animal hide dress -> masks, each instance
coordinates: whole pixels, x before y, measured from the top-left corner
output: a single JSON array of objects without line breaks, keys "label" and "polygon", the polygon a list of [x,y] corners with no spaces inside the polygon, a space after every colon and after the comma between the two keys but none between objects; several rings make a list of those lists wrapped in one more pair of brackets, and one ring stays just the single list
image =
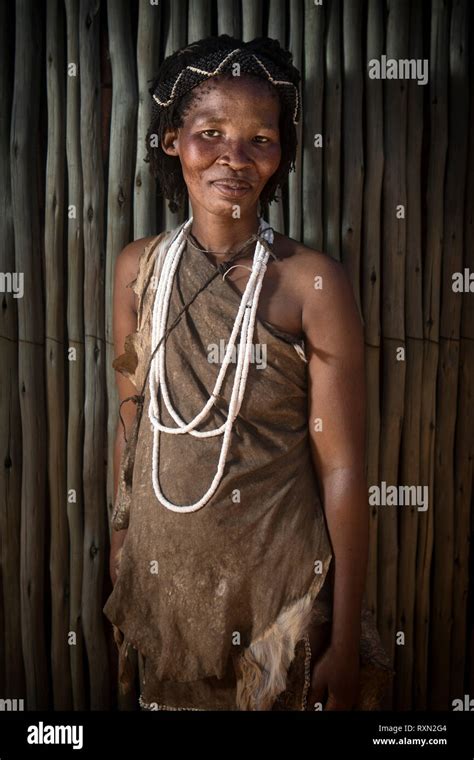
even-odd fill
[{"label": "animal hide dress", "polygon": [[[130,686],[129,653],[132,646],[141,658],[139,705],[144,709],[193,710],[305,710],[312,656],[308,627],[331,619],[331,546],[310,451],[307,413],[307,365],[303,343],[257,317],[253,339],[255,346],[242,405],[234,424],[223,477],[213,497],[200,510],[182,514],[169,510],[157,499],[152,480],[153,429],[148,415],[149,383],[145,382],[151,353],[151,329],[154,298],[164,256],[177,230],[160,234],[141,253],[137,278],[130,284],[138,296],[137,330],[125,339],[125,352],[112,363],[144,394],[142,414],[138,414],[122,456],[111,527],[117,530],[127,528],[116,583],[103,611],[112,624],[119,653],[119,680],[123,692]],[[219,273],[195,299],[165,340],[166,378],[172,405],[184,421],[192,420],[208,401],[221,365],[223,342],[226,346],[242,298],[235,285]],[[208,490],[216,472],[223,436],[200,438],[189,435],[173,435],[159,431],[158,474],[162,494],[177,506],[195,503]],[[392,673],[370,614],[365,609],[362,617],[360,710],[377,708]],[[167,327],[217,268],[206,256],[187,243],[173,282]],[[225,423],[235,370],[236,361],[230,363],[219,397],[198,429],[211,430]],[[159,393],[160,421],[169,427],[177,426]]]}]

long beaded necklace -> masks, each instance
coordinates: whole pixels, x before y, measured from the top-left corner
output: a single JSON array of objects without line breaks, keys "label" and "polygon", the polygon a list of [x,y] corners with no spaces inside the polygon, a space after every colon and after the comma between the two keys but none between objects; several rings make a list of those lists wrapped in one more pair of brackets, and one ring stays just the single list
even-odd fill
[{"label": "long beaded necklace", "polygon": [[[157,499],[171,511],[187,513],[196,511],[204,506],[216,491],[222,479],[234,421],[238,414],[243,400],[248,375],[255,322],[260,293],[271,250],[263,241],[271,245],[273,241],[273,230],[266,221],[260,218],[258,238],[253,258],[252,268],[231,333],[223,362],[212,393],[201,411],[187,424],[173,408],[166,383],[164,337],[168,317],[173,281],[193,220],[191,216],[184,224],[166,253],[154,301],[152,320],[152,357],[149,378],[150,401],[148,413],[153,429],[152,480]],[[181,506],[171,503],[163,494],[160,486],[158,473],[159,431],[171,434],[189,434],[202,438],[224,435],[216,472],[208,491],[195,503]],[[241,329],[242,337],[239,346],[237,363],[226,422],[218,428],[206,431],[199,431],[195,428],[208,414],[218,395],[233,354],[237,336]],[[164,426],[159,420],[158,393],[159,388],[169,413],[179,427]]]}]

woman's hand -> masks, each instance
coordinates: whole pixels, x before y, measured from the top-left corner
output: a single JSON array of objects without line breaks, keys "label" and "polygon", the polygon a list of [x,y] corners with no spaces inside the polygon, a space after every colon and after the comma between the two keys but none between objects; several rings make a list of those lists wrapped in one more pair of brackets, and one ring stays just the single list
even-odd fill
[{"label": "woman's hand", "polygon": [[[359,651],[355,647],[349,651],[338,650],[333,647],[329,646],[324,653],[316,662],[313,667],[311,677],[311,683],[307,699],[307,710],[314,710],[314,705],[317,701],[323,705],[324,710],[351,710],[356,704],[359,688],[359,676],[360,672]],[[324,703],[327,696],[326,705]]]}]

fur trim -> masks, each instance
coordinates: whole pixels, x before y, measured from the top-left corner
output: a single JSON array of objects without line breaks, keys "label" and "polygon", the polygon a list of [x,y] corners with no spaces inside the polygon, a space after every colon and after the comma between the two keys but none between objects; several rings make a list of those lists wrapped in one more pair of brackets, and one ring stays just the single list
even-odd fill
[{"label": "fur trim", "polygon": [[285,690],[288,669],[294,657],[296,644],[304,635],[311,621],[312,607],[314,599],[324,580],[325,572],[323,578],[302,597],[284,608],[270,627],[241,653],[237,659],[237,680],[236,703],[239,710],[269,710],[278,695]]}]

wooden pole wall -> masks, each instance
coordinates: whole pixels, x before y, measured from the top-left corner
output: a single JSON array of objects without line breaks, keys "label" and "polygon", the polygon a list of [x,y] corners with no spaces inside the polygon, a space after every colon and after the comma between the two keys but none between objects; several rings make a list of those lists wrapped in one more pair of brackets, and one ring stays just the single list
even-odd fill
[{"label": "wooden pole wall", "polygon": [[[107,23],[112,76],[112,108],[110,126],[107,207],[105,298],[106,340],[106,367],[109,407],[116,408],[118,399],[112,362],[115,356],[113,341],[112,318],[113,285],[116,255],[129,242],[131,230],[133,189],[133,178],[136,145],[135,130],[137,119],[137,82],[132,38],[130,4],[125,0],[107,0]],[[116,426],[115,415],[108,415],[108,461],[113,461]],[[108,468],[107,492],[108,510],[110,517],[113,509],[114,493],[113,468]]]},{"label": "wooden pole wall", "polygon": [[[301,193],[302,205],[296,217],[303,226],[302,232],[304,244],[319,250],[323,250],[325,229],[323,225],[322,205],[323,191],[322,186],[323,166],[329,146],[330,138],[324,127],[324,100],[326,96],[324,70],[324,40],[325,10],[321,7],[317,8],[311,0],[306,0],[304,7],[303,67],[304,75],[301,88],[303,115],[301,121],[302,148],[302,166],[301,183],[298,177],[293,180],[293,188],[297,181],[302,186]],[[294,208],[294,201],[290,200],[290,208]],[[321,141],[325,147],[318,147]],[[318,143],[318,135],[322,138]]]},{"label": "wooden pole wall", "polygon": [[364,170],[363,155],[362,109],[363,103],[362,48],[362,0],[354,0],[343,5],[343,110],[342,132],[343,150],[343,173],[344,179],[341,202],[341,258],[352,282],[353,290],[360,309],[360,250]]},{"label": "wooden pole wall", "polygon": [[[322,220],[323,232],[323,250],[337,260],[341,260],[340,223],[341,203],[340,173],[341,169],[342,113],[342,68],[341,17],[341,0],[334,0],[325,9],[325,61],[324,104],[322,109],[324,116],[324,132],[323,216]],[[312,214],[311,201],[303,209],[304,219],[311,220]],[[304,241],[306,245],[315,246],[313,233],[312,239],[306,235]],[[310,49],[306,49],[306,57],[310,56]],[[316,6],[315,11],[321,10]]]},{"label": "wooden pole wall", "polygon": [[[379,483],[395,484],[398,480],[399,452],[404,406],[404,391],[406,366],[405,349],[405,281],[407,201],[406,172],[407,92],[396,80],[386,80],[384,84],[384,173],[382,189],[382,261],[381,377],[382,381],[381,400]],[[395,656],[397,597],[397,579],[399,540],[397,526],[397,511],[393,506],[380,505],[378,522],[378,585],[377,618],[382,640],[392,661]],[[407,43],[409,32],[409,13],[407,4],[391,2],[388,7],[386,38],[387,56],[398,60],[407,58]]]},{"label": "wooden pole wall", "polygon": [[[271,39],[286,40],[286,25],[285,0],[270,0],[269,5],[267,34]],[[272,203],[269,208],[268,221],[276,231],[284,234],[285,224],[285,211],[284,206],[287,205],[287,199],[284,198],[284,194],[280,192],[281,196],[281,200],[277,203]],[[250,30],[249,37],[251,39],[259,35],[254,31]],[[256,24],[255,29],[260,28],[260,36],[261,34],[261,25]],[[246,16],[244,7],[244,18]]]},{"label": "wooden pole wall", "polygon": [[[116,662],[110,627],[101,610],[111,590],[108,572],[113,450],[118,404],[112,368],[112,284],[116,257],[127,242],[170,229],[188,216],[189,207],[171,215],[145,164],[145,136],[151,116],[150,84],[163,58],[186,44],[216,33],[249,39],[265,34],[290,49],[301,75],[302,117],[296,168],[267,217],[274,228],[344,263],[364,322],[367,390],[367,484],[428,487],[429,507],[370,506],[370,542],[366,598],[397,674],[386,706],[397,710],[450,708],[453,699],[463,697],[474,651],[472,557],[474,319],[471,293],[452,290],[453,272],[474,271],[473,205],[474,189],[472,10],[469,0],[402,2],[395,0],[300,0],[159,0],[44,0],[45,14],[34,0],[17,0],[14,9],[0,6],[0,99],[0,173],[6,180],[0,194],[1,272],[24,272],[24,298],[2,293],[0,388],[0,433],[4,466],[0,484],[0,697],[25,697],[27,709],[123,709],[133,707],[129,699],[116,698]],[[428,84],[370,77],[368,63],[383,56],[430,61]]]},{"label": "wooden pole wall", "polygon": [[74,636],[74,644],[70,646],[73,709],[84,710],[87,705],[84,666],[84,641],[82,621],[82,597],[84,522],[84,505],[82,480],[84,421],[84,320],[83,297],[84,265],[82,170],[80,139],[79,16],[80,6],[73,0],[65,0],[65,8],[67,43],[66,60],[70,66],[66,79],[66,145],[67,167],[67,289],[68,370],[69,396],[67,430],[67,510],[69,529],[69,627]]},{"label": "wooden pole wall", "polygon": [[436,379],[438,363],[440,280],[444,209],[444,177],[448,137],[447,106],[449,17],[448,9],[442,0],[435,0],[432,7],[430,37],[429,99],[430,103],[430,137],[428,149],[428,172],[426,192],[426,238],[423,269],[423,358],[420,455],[420,483],[428,486],[431,507],[419,517],[417,546],[415,643],[414,702],[416,709],[426,709],[428,705],[428,651],[430,628],[430,580],[432,565],[434,518],[433,502],[434,490],[434,446],[436,422]]},{"label": "wooden pole wall", "polygon": [[48,138],[46,164],[44,249],[45,253],[46,335],[46,372],[48,428],[48,473],[51,531],[49,564],[51,588],[51,650],[54,708],[64,710],[72,708],[72,690],[70,666],[69,619],[69,542],[67,516],[66,473],[66,439],[65,364],[65,340],[64,319],[66,299],[64,269],[65,173],[66,156],[65,143],[65,84],[63,75],[65,68],[65,38],[63,7],[59,0],[48,0],[46,7],[46,73],[48,116]]},{"label": "wooden pole wall", "polygon": [[[452,5],[449,44],[449,83],[448,130],[449,138],[444,189],[445,194],[443,243],[441,269],[441,298],[439,340],[440,349],[437,382],[437,403],[438,417],[435,448],[435,515],[433,564],[434,572],[432,591],[431,637],[431,666],[432,678],[430,708],[441,709],[449,699],[450,681],[443,675],[451,670],[451,639],[453,632],[453,604],[455,556],[455,503],[456,499],[454,466],[455,432],[458,405],[457,400],[459,365],[460,331],[462,300],[452,287],[451,272],[462,271],[463,261],[463,221],[467,156],[469,92],[468,88],[466,51],[467,45],[467,2],[461,0]],[[469,522],[464,526],[469,530]]]},{"label": "wooden pole wall", "polygon": [[[381,248],[381,226],[380,217],[384,161],[383,148],[383,84],[381,80],[370,80],[366,72],[364,79],[365,93],[366,131],[364,144],[365,164],[365,175],[362,217],[362,246],[361,285],[362,313],[365,329],[366,361],[366,392],[367,400],[366,439],[367,479],[368,485],[378,481],[379,459],[380,411],[380,334]],[[371,505],[369,512],[369,550],[366,595],[367,606],[375,616],[377,611],[378,508]],[[383,10],[378,0],[370,0],[367,18],[367,60],[379,59],[383,49]]]},{"label": "wooden pole wall", "polygon": [[[47,440],[46,392],[45,383],[45,320],[41,264],[41,222],[39,212],[37,149],[37,132],[32,125],[38,124],[42,59],[44,55],[44,24],[39,7],[24,0],[18,0],[15,7],[15,44],[14,81],[10,141],[11,187],[15,259],[14,270],[24,276],[24,296],[15,300],[18,311],[18,386],[21,415],[21,460],[14,464],[21,467],[21,497],[15,508],[21,511],[20,566],[21,636],[26,688],[23,696],[29,709],[45,709],[49,702],[48,672],[51,666],[46,637],[45,600],[49,579],[45,579],[45,558],[48,546],[46,489],[48,466],[46,445],[37,445]],[[13,419],[9,425],[18,424]]]},{"label": "wooden pole wall", "polygon": [[[187,41],[187,0],[176,0],[165,4],[163,19],[166,37],[166,41],[164,53],[164,57],[171,55],[174,51],[184,46]],[[182,209],[176,213],[172,213],[169,209],[167,204],[163,199],[162,206],[162,217],[167,230],[175,227],[184,221],[185,216]]]},{"label": "wooden pole wall", "polygon": [[[295,171],[291,172],[288,183],[288,206],[289,224],[288,235],[294,239],[301,239],[302,227],[302,183],[300,179],[302,175],[302,156],[303,134],[302,119],[297,126],[297,136],[299,148],[297,154]],[[304,24],[303,19],[304,9],[300,3],[290,5],[289,24],[288,46],[293,54],[294,64],[301,72],[303,63],[303,36]]]},{"label": "wooden pole wall", "polygon": [[[13,421],[20,419],[18,336],[18,300],[10,293],[3,293],[2,298],[0,348],[2,359],[0,366],[0,416],[1,460],[4,464],[0,471],[0,554],[2,626],[0,630],[1,647],[0,686],[2,693],[18,699],[25,693],[25,678],[22,648],[18,644],[22,637],[21,612],[21,485],[22,473],[21,450],[22,428]],[[0,96],[3,107],[0,111],[0,176],[4,178],[3,191],[0,195],[0,235],[3,243],[0,247],[0,272],[15,272],[15,255],[12,186],[12,174],[15,165],[10,160],[10,123],[12,118],[14,61],[10,58],[0,65]],[[0,50],[14,52],[10,37],[14,8],[4,3],[0,5]]]},{"label": "wooden pole wall", "polygon": [[100,88],[99,45],[100,3],[96,0],[81,0],[79,24],[80,32],[81,113],[80,127],[83,183],[84,290],[85,378],[83,470],[84,504],[84,526],[82,608],[83,628],[89,668],[90,709],[107,709],[110,704],[109,673],[102,607],[102,585],[108,565],[106,533],[107,529],[107,510],[98,508],[99,504],[106,505],[106,473],[103,462],[106,456],[106,399],[105,395],[106,367],[104,288],[105,284],[104,197],[104,186],[100,134]]},{"label": "wooden pole wall", "polygon": [[155,184],[144,160],[146,153],[145,138],[151,118],[151,112],[152,100],[148,91],[151,86],[151,81],[156,73],[156,62],[161,58],[160,43],[160,30],[161,14],[157,13],[147,0],[140,0],[138,11],[138,24],[136,50],[136,58],[138,97],[138,108],[136,128],[136,157],[133,204],[134,221],[133,226],[133,235],[134,239],[146,236],[149,231],[157,228],[157,201]]},{"label": "wooden pole wall", "polygon": [[[474,553],[471,548],[474,519],[473,481],[474,439],[471,422],[474,416],[474,314],[470,293],[465,293],[462,299],[459,360],[459,381],[456,420],[456,435],[454,457],[454,563],[453,590],[453,616],[451,646],[451,694],[473,693],[474,681],[474,647],[468,652],[474,641],[474,625],[470,637],[467,626],[467,600],[471,601],[470,623],[474,622],[474,589],[469,577],[469,563],[474,572]],[[456,237],[462,236],[463,269],[474,271],[474,132],[471,128],[468,134],[464,207]],[[459,55],[458,67],[462,73],[462,80],[466,76],[470,86],[465,102],[469,104],[468,123],[472,125],[474,114],[474,59],[471,40],[464,48],[464,56]],[[466,682],[466,660],[470,660],[470,679]],[[461,20],[466,19],[464,6],[460,14]],[[467,31],[468,22],[463,20]]]},{"label": "wooden pole wall", "polygon": [[[420,483],[420,418],[422,383],[423,349],[422,296],[422,255],[421,166],[422,134],[419,125],[423,118],[423,89],[412,79],[408,84],[408,100],[406,185],[408,214],[406,226],[405,300],[406,370],[403,425],[400,452],[400,482],[413,487]],[[415,595],[416,552],[419,514],[416,506],[412,505],[401,510],[398,519],[399,543],[397,585],[397,608],[396,629],[404,634],[404,644],[397,646],[395,662],[397,677],[395,686],[396,706],[410,704],[412,699],[414,654],[413,642],[414,632]],[[410,10],[410,41],[409,58],[422,59],[422,7],[413,3]]]}]

